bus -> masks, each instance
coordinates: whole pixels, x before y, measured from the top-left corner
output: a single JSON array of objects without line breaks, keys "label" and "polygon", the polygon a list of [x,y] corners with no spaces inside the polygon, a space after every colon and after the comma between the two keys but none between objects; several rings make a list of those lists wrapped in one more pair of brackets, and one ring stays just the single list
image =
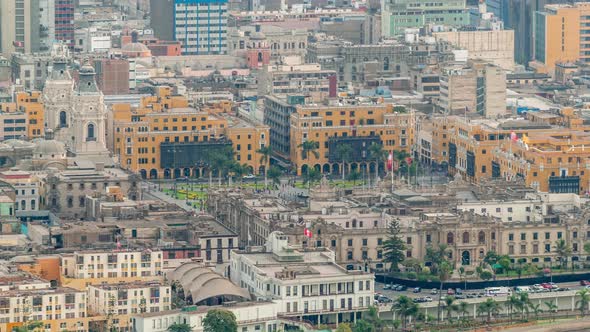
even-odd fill
[{"label": "bus", "polygon": [[508,296],[512,294],[512,290],[508,287],[489,287],[484,289],[485,295],[489,297],[500,296]]}]

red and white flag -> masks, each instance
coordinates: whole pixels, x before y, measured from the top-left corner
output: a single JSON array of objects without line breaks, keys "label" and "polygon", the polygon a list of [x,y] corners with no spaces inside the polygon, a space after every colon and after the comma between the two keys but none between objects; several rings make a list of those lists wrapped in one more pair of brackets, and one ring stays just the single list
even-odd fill
[{"label": "red and white flag", "polygon": [[516,133],[513,130],[510,135],[511,140],[515,142],[518,141],[518,137]]},{"label": "red and white flag", "polygon": [[390,153],[387,160],[387,169],[391,171],[393,168],[393,154],[391,151]]},{"label": "red and white flag", "polygon": [[312,231],[310,229],[306,228],[304,230],[304,235],[309,238],[312,238]]}]

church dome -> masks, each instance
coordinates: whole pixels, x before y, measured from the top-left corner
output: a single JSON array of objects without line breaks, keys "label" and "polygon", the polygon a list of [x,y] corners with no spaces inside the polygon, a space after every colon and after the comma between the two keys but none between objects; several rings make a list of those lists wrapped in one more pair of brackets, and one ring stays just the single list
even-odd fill
[{"label": "church dome", "polygon": [[48,159],[52,159],[59,158],[57,159],[65,158],[66,154],[66,149],[64,143],[56,140],[40,140],[36,145],[35,150],[34,148],[33,154],[34,158]]},{"label": "church dome", "polygon": [[256,31],[251,34],[250,39],[255,40],[262,40],[266,39],[266,37],[264,33],[259,31]]},{"label": "church dome", "polygon": [[17,139],[9,139],[2,142],[4,144],[9,146],[14,149],[15,148],[33,148],[35,145],[32,143],[25,141]]},{"label": "church dome", "polygon": [[93,67],[88,63],[86,63],[80,68],[79,73],[82,74],[94,75],[95,73],[95,71]]},{"label": "church dome", "polygon": [[123,46],[122,49],[122,53],[125,55],[132,57],[147,57],[151,56],[151,52],[147,46],[141,43],[137,42],[132,42],[134,43],[129,43]]}]

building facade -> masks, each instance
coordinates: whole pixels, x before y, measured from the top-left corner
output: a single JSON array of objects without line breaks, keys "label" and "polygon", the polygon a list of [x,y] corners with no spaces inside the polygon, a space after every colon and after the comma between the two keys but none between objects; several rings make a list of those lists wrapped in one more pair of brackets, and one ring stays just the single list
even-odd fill
[{"label": "building facade", "polygon": [[2,1],[0,4],[0,14],[3,18],[0,24],[0,51],[4,56],[9,57],[13,52],[24,53],[31,53],[38,52],[40,47],[39,0],[16,0],[14,1]]}]

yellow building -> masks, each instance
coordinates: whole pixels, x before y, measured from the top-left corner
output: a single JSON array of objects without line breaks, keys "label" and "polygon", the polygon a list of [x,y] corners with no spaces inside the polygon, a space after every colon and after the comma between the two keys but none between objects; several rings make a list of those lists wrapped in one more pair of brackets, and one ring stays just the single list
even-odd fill
[{"label": "yellow building", "polygon": [[590,148],[586,147],[590,141],[590,133],[563,129],[556,132],[538,132],[530,133],[517,142],[503,142],[493,155],[494,161],[495,174],[509,179],[518,177],[524,179],[526,184],[543,192],[568,193],[584,194],[590,191]]},{"label": "yellow building", "polygon": [[268,161],[261,164],[261,154],[256,150],[269,145],[269,127],[262,125],[255,125],[233,115],[231,102],[220,102],[197,109],[190,107],[185,97],[172,95],[170,87],[160,87],[155,96],[145,97],[136,109],[127,104],[113,104],[112,124],[113,136],[113,152],[120,157],[122,167],[138,173],[144,178],[170,178],[207,176],[210,168],[209,154],[228,146],[232,146],[237,161],[241,164],[247,164],[253,174],[263,173],[268,167]]},{"label": "yellow building", "polygon": [[[384,151],[390,152],[397,151],[403,151],[410,152],[415,138],[415,112],[402,107],[396,107],[392,104],[358,103],[354,103],[346,105],[328,106],[306,105],[298,106],[295,112],[290,117],[290,160],[297,168],[297,174],[305,173],[308,167],[313,167],[324,173],[341,174],[342,160],[337,150],[339,146],[345,144],[351,146],[351,152],[345,164],[347,174],[351,171],[358,170],[362,172],[367,168],[372,174],[377,168],[381,169],[385,164],[377,162],[369,153],[369,146],[374,143],[382,145]],[[307,141],[316,142],[318,157],[313,153],[304,154],[303,150],[300,146]]]},{"label": "yellow building", "polygon": [[481,179],[493,177],[493,150],[497,149],[506,141],[510,139],[512,133],[520,138],[532,132],[556,132],[560,130],[545,123],[536,123],[524,120],[509,120],[501,122],[487,119],[471,119],[459,116],[451,116],[433,119],[434,128],[433,135],[433,146],[440,152],[436,154],[438,164],[447,162],[449,174],[460,174],[465,180],[478,183]]},{"label": "yellow building", "polygon": [[586,63],[590,60],[590,3],[578,2],[573,5],[558,4],[546,5],[544,11],[539,11],[535,13],[535,24],[534,28],[535,38],[535,59],[530,65],[539,72],[548,73],[554,73],[556,62],[575,62],[579,60]]},{"label": "yellow building", "polygon": [[0,103],[0,117],[2,120],[3,128],[0,132],[5,133],[0,136],[5,139],[26,137],[28,139],[38,138],[44,136],[44,106],[42,102],[41,93],[37,91],[31,92],[20,92],[16,94],[14,103]]}]

